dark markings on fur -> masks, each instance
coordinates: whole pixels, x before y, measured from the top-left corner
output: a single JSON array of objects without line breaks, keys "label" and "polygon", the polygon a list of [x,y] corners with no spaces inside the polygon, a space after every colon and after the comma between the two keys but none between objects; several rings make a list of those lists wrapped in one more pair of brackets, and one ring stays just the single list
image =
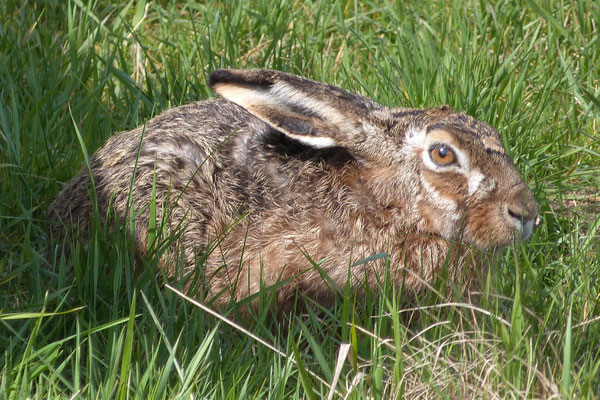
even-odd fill
[{"label": "dark markings on fur", "polygon": [[496,155],[503,158],[507,158],[508,160],[509,156],[504,152],[500,152],[500,151],[488,148],[486,148],[486,153],[489,155]]},{"label": "dark markings on fur", "polygon": [[267,74],[261,75],[257,75],[252,83],[250,85],[247,81],[247,78],[243,78],[236,74],[235,74],[228,70],[217,70],[212,73],[209,78],[209,86],[214,87],[218,83],[224,82],[229,83],[234,83],[238,85],[246,87],[251,86],[270,86],[274,83],[272,79],[271,80]]},{"label": "dark markings on fur", "polygon": [[395,118],[402,118],[412,116],[418,116],[423,115],[424,111],[422,110],[411,109],[409,110],[398,111],[392,112],[392,116]]},{"label": "dark markings on fur", "polygon": [[[389,265],[390,272],[407,291],[415,294],[438,275],[441,268],[448,264],[448,279],[465,272],[468,278],[487,264],[480,259],[465,265],[473,246],[483,249],[507,245],[520,237],[513,221],[501,212],[509,207],[532,220],[537,212],[535,199],[504,152],[499,134],[491,126],[445,107],[420,110],[386,108],[371,100],[326,84],[275,71],[253,70],[245,71],[217,71],[209,79],[213,87],[224,84],[249,88],[260,98],[278,82],[300,95],[269,104],[275,120],[227,100],[207,100],[169,110],[131,131],[115,135],[91,159],[100,223],[116,230],[135,222],[136,257],[142,261],[148,254],[149,205],[155,195],[157,219],[166,223],[159,231],[169,241],[168,256],[159,260],[170,275],[176,274],[177,255],[182,255],[186,275],[198,272],[208,280],[199,297],[212,301],[217,307],[252,296],[261,285],[276,285],[278,279],[293,279],[280,287],[277,295],[280,307],[293,299],[298,290],[317,301],[333,297],[319,273],[312,269],[301,249],[305,250],[340,288],[347,284],[347,263],[388,251],[391,260],[376,260],[354,266],[350,282],[353,290],[377,285]],[[419,152],[407,151],[405,136],[410,129],[428,129],[445,128],[465,153],[472,167],[496,184],[488,194],[482,184],[477,196],[469,196],[465,177],[426,169]],[[90,176],[85,165],[55,200],[49,211],[50,235],[56,243],[68,243],[82,233],[84,244],[94,210],[90,196]],[[425,179],[440,196],[456,201],[459,219],[448,218],[448,210],[421,185]],[[333,139],[338,147],[314,148],[295,139],[291,134]],[[305,112],[321,102],[340,124],[319,116],[320,110]],[[284,118],[285,132],[273,127],[282,114],[291,118]],[[136,212],[136,221],[130,221],[130,210]],[[209,298],[216,293],[223,293],[219,299]],[[244,215],[237,226],[230,225]]]},{"label": "dark markings on fur", "polygon": [[458,114],[457,116],[432,125],[428,126],[426,132],[430,132],[437,129],[449,131],[450,130],[454,131],[456,135],[463,137],[463,139],[470,143],[474,140],[483,144],[484,143],[483,139],[494,141],[495,149],[491,149],[484,145],[485,150],[505,157],[509,157],[501,150],[503,149],[499,134],[495,131],[477,121],[472,120],[472,118],[464,114]]},{"label": "dark markings on fur", "polygon": [[315,148],[290,138],[284,134],[272,128],[269,134],[262,137],[263,151],[267,151],[273,156],[278,158],[282,161],[294,159],[305,162],[310,160],[329,164],[339,166],[349,163],[354,163],[356,160],[349,150],[342,147],[332,147],[320,149]]},{"label": "dark markings on fur", "polygon": [[172,165],[177,169],[179,170],[183,170],[185,167],[187,162],[182,157],[178,156],[174,156],[171,160]]}]

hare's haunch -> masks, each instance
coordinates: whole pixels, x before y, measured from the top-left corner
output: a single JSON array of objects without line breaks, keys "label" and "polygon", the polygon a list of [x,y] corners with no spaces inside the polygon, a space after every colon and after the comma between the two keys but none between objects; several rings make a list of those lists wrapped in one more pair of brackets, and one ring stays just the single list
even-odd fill
[{"label": "hare's haunch", "polygon": [[[278,288],[279,303],[287,303],[297,290],[317,300],[329,298],[331,280],[343,288],[348,278],[355,289],[365,285],[365,280],[374,285],[383,276],[387,260],[375,257],[371,261],[355,262],[383,252],[389,255],[390,274],[399,284],[414,292],[432,279],[446,262],[451,274],[464,269],[469,248],[488,250],[529,238],[537,212],[536,202],[505,151],[498,132],[485,123],[445,107],[428,109],[388,108],[333,86],[271,70],[218,70],[210,76],[210,86],[225,99],[204,101],[172,109],[131,131],[114,136],[90,160],[91,177],[87,166],[67,185],[50,208],[51,235],[56,243],[63,243],[66,236],[88,228],[96,200],[101,220],[111,213],[123,222],[135,217],[133,234],[139,259],[148,253],[149,227],[156,225],[160,238],[179,233],[161,264],[171,272],[176,262],[184,263],[187,272],[202,270],[209,293],[193,294],[206,299],[218,295],[217,306],[244,298],[281,281],[289,280]],[[156,201],[156,221],[150,221],[150,201]],[[307,258],[322,261],[316,269]],[[478,263],[468,262],[469,269],[472,273]],[[211,249],[203,264],[197,261]]]}]

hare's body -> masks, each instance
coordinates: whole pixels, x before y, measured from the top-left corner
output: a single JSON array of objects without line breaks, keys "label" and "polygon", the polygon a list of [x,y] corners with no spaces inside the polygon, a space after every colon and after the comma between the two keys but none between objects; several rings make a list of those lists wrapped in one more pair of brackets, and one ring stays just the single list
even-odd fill
[{"label": "hare's body", "polygon": [[[199,102],[170,110],[132,131],[115,136],[91,158],[90,164],[100,217],[112,209],[122,220],[135,213],[135,243],[139,257],[147,253],[149,228],[155,225],[166,234],[182,234],[172,247],[173,254],[183,254],[187,271],[202,268],[211,292],[202,296],[220,295],[217,304],[242,299],[264,287],[290,279],[278,292],[282,302],[298,289],[317,300],[330,296],[322,270],[342,288],[350,274],[353,286],[364,285],[365,277],[374,285],[384,272],[385,259],[351,264],[384,251],[390,255],[391,272],[406,288],[415,290],[434,277],[446,260],[452,274],[463,267],[469,244],[482,248],[501,246],[529,235],[537,207],[531,194],[506,156],[497,133],[489,126],[445,108],[423,110],[387,108],[334,87],[271,71],[220,71],[211,77],[214,89],[228,99]],[[51,232],[60,239],[68,226],[86,227],[93,211],[87,166],[67,186],[51,208],[50,218],[59,220]],[[150,202],[155,201],[158,221],[150,223]],[[199,257],[210,253],[204,265],[195,265]],[[307,256],[321,263],[319,269],[312,266]],[[454,162],[446,164],[449,149]]]}]

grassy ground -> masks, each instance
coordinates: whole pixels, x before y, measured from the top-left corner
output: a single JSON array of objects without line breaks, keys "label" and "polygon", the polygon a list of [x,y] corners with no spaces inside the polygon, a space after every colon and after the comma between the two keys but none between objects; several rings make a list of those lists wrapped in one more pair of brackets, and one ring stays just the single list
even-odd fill
[{"label": "grassy ground", "polygon": [[[259,0],[241,5],[237,2],[133,1],[116,6],[108,0],[31,1],[7,0],[0,2],[0,398],[322,398],[327,396],[357,398],[600,398],[600,191],[600,69],[600,5],[594,1],[529,0],[525,2],[349,1]],[[448,104],[496,126],[541,206],[539,225],[530,242],[505,250],[478,293],[468,302],[442,282],[417,302],[418,312],[404,309],[389,286],[358,299],[348,295],[330,309],[275,323],[267,307],[246,321],[247,333],[218,320],[153,279],[132,279],[132,249],[125,236],[96,231],[89,248],[79,248],[70,259],[45,258],[45,209],[83,162],[85,148],[91,153],[116,132],[132,128],[169,107],[212,96],[206,85],[207,74],[219,67],[267,67],[297,73],[373,97],[383,104],[419,107]]]}]

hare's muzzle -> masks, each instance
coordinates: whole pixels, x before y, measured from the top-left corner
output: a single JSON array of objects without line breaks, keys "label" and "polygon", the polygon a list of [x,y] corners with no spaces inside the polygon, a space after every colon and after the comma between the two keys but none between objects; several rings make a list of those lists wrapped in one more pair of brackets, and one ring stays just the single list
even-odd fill
[{"label": "hare's muzzle", "polygon": [[520,240],[526,240],[532,235],[534,222],[538,211],[538,206],[530,189],[523,183],[522,183],[517,186],[507,202],[505,209],[506,218],[513,223],[516,229],[521,232],[521,236]]}]

